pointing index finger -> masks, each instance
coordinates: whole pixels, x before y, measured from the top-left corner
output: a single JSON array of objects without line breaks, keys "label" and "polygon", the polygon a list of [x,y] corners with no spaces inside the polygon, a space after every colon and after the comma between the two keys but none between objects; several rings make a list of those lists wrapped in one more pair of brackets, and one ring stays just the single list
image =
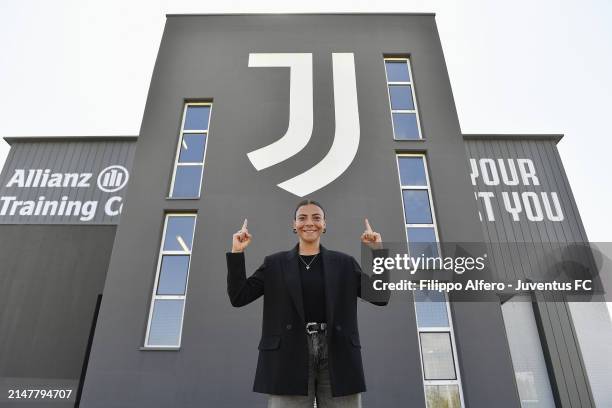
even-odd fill
[{"label": "pointing index finger", "polygon": [[373,231],[371,226],[367,218],[365,218],[365,224],[366,230],[368,233],[372,233]]},{"label": "pointing index finger", "polygon": [[247,222],[248,222],[246,218],[245,219],[242,226],[241,230],[243,231],[247,229]]}]

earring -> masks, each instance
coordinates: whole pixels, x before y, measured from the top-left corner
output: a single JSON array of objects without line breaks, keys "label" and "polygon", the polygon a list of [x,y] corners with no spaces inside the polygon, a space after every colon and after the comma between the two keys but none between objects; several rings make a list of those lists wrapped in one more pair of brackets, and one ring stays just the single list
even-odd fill
[{"label": "earring", "polygon": [[293,233],[297,233],[297,232],[296,228],[293,228],[292,232],[293,230]]},{"label": "earring", "polygon": [[322,232],[322,233],[326,233],[326,228],[324,228]]}]

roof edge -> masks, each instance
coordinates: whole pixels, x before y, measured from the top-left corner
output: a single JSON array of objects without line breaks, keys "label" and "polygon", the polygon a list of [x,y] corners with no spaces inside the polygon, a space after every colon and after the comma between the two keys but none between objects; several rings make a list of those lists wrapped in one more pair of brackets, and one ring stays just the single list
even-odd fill
[{"label": "roof edge", "polygon": [[10,145],[16,142],[39,142],[50,141],[55,142],[88,141],[136,141],[139,137],[136,135],[117,135],[113,136],[105,135],[92,135],[88,136],[80,135],[74,136],[4,136],[3,139]]},{"label": "roof edge", "polygon": [[565,136],[562,134],[462,134],[463,138],[467,140],[547,140],[552,141],[556,144],[560,143],[558,142]]},{"label": "roof edge", "polygon": [[436,12],[326,12],[322,13],[310,12],[279,12],[275,13],[269,12],[255,12],[253,13],[175,13],[166,13],[166,17],[178,17],[201,16],[276,16],[274,15],[283,16],[301,16],[314,15],[318,16],[333,15],[388,15],[421,16],[436,16]]}]

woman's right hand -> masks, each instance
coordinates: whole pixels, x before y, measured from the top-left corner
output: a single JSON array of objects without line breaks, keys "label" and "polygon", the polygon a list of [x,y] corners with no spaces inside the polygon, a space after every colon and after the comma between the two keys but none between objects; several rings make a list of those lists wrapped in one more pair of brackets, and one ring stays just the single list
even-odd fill
[{"label": "woman's right hand", "polygon": [[243,252],[246,247],[250,244],[252,239],[252,235],[248,232],[247,225],[247,219],[245,219],[241,229],[234,234],[232,240],[232,248],[231,253],[238,253]]}]

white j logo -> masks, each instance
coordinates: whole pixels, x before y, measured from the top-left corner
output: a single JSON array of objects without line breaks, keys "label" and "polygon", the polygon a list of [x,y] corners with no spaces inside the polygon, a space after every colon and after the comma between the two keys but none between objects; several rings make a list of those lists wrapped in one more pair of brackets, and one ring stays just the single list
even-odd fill
[{"label": "white j logo", "polygon": [[[332,53],[335,109],[335,133],[332,145],[328,153],[321,161],[305,172],[277,185],[293,194],[302,197],[315,191],[329,184],[343,173],[353,160],[358,150],[360,131],[354,61],[353,53]],[[311,138],[313,126],[313,89],[312,54],[308,53],[252,53],[249,57],[249,67],[290,67],[290,100],[288,129],[283,137],[271,144],[246,154],[253,165],[258,171],[281,162],[295,155],[305,147]]]}]

